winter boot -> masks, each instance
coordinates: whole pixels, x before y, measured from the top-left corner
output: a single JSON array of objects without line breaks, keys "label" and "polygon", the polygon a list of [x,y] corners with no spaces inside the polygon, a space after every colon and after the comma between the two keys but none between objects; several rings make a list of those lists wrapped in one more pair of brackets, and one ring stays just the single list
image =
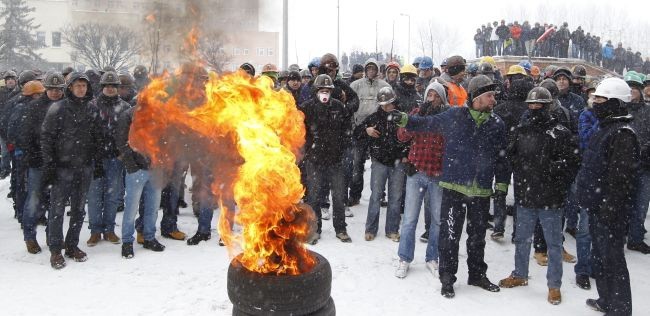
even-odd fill
[{"label": "winter boot", "polygon": [[481,278],[477,280],[468,280],[468,285],[476,286],[490,292],[498,292],[501,290],[500,289],[497,285],[490,282],[488,278],[484,276],[484,277]]},{"label": "winter boot", "polygon": [[66,264],[64,257],[62,256],[60,251],[51,251],[51,255],[50,259],[51,267],[58,270],[63,268],[67,265]]},{"label": "winter boot", "polygon": [[91,233],[91,235],[87,242],[87,246],[89,247],[93,247],[97,245],[101,239],[101,233]]},{"label": "winter boot", "polygon": [[559,288],[549,288],[548,296],[547,299],[550,304],[555,305],[559,305],[561,302],[561,293]]},{"label": "winter boot", "polygon": [[344,210],[345,217],[353,217],[354,215],[349,207],[345,207],[345,212]]},{"label": "winter boot", "polygon": [[154,238],[151,240],[145,240],[143,246],[145,249],[149,249],[155,252],[160,252],[164,251],[165,247],[165,246],[161,244]]},{"label": "winter boot", "polygon": [[453,284],[443,284],[441,290],[441,295],[446,298],[450,299],[455,297],[455,292],[453,286]]},{"label": "winter boot", "polygon": [[400,237],[399,233],[390,233],[386,235],[387,238],[395,242],[399,242],[400,241]]},{"label": "winter boot", "polygon": [[429,231],[427,230],[419,237],[420,241],[424,243],[428,243],[429,233]]},{"label": "winter boot", "polygon": [[123,258],[128,259],[130,259],[134,257],[133,244],[131,243],[123,243],[122,246],[121,254]]},{"label": "winter boot", "polygon": [[576,263],[576,257],[567,252],[563,247],[562,253],[563,261],[569,263]]},{"label": "winter boot", "polygon": [[321,219],[324,220],[330,220],[331,216],[331,215],[328,208],[321,208]]},{"label": "winter boot", "polygon": [[628,241],[627,247],[628,249],[633,251],[637,251],[643,254],[650,254],[650,246],[645,243],[646,242],[634,243],[629,243]]},{"label": "winter boot", "polygon": [[136,242],[141,245],[144,244],[144,237],[143,233],[138,231],[136,234]]},{"label": "winter boot", "polygon": [[206,241],[210,239],[211,238],[211,234],[209,233],[203,233],[197,232],[195,235],[187,240],[187,244],[190,245],[197,245],[202,241]]},{"label": "winter boot", "polygon": [[534,254],[534,258],[539,265],[542,266],[547,266],[548,264],[548,258],[546,253],[541,253],[535,252]]},{"label": "winter boot", "polygon": [[114,244],[118,244],[120,243],[120,239],[113,231],[104,233],[104,240],[108,241]]},{"label": "winter boot", "polygon": [[503,279],[499,282],[499,286],[505,288],[512,288],[522,286],[526,286],[528,285],[528,281],[526,278],[522,278],[516,277],[515,276],[511,274],[511,275],[504,279]]},{"label": "winter boot", "polygon": [[596,311],[606,313],[607,311],[604,306],[601,306],[597,299],[587,299],[586,301],[586,305],[592,309]]},{"label": "winter boot", "polygon": [[585,275],[578,275],[580,274],[576,275],[576,284],[577,284],[579,288],[586,290],[590,290],[591,288],[590,280],[589,276]]},{"label": "winter boot", "polygon": [[218,245],[222,247],[225,246],[225,243],[222,238],[219,238]]},{"label": "winter boot", "polygon": [[370,241],[374,240],[376,236],[374,235],[376,234],[370,233],[365,233],[365,236],[364,237],[366,241]]},{"label": "winter boot", "polygon": [[503,239],[504,237],[504,233],[502,232],[493,232],[490,237],[491,237],[491,239],[495,241],[499,241]]},{"label": "winter boot", "polygon": [[71,258],[76,262],[85,262],[87,259],[87,254],[81,250],[76,246],[70,246],[72,247],[67,247],[65,251],[65,256],[69,258]]},{"label": "winter boot", "polygon": [[358,199],[352,199],[348,201],[347,206],[350,207],[355,206],[360,204],[360,200]]},{"label": "winter boot", "polygon": [[186,236],[186,234],[178,230],[175,230],[169,233],[162,233],[162,236],[166,238],[177,240],[185,240]]},{"label": "winter boot", "polygon": [[28,252],[32,254],[37,254],[41,252],[42,250],[40,246],[37,241],[38,240],[28,240],[24,243],[26,243],[26,247]]},{"label": "winter boot", "polygon": [[343,232],[336,233],[336,237],[341,240],[341,241],[345,243],[349,243],[353,241],[351,240],[350,236],[346,233],[348,232],[343,231]]}]

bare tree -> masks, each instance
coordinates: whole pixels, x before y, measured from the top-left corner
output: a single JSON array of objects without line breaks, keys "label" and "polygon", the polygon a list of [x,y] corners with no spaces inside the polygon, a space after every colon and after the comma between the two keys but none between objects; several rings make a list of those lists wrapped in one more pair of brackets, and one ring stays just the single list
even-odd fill
[{"label": "bare tree", "polygon": [[198,44],[198,51],[201,57],[205,62],[207,66],[218,73],[222,73],[225,69],[225,65],[230,61],[231,57],[227,55],[224,50],[225,40],[224,36],[218,32],[212,32],[203,35]]},{"label": "bare tree", "polygon": [[130,67],[133,58],[141,52],[143,48],[142,42],[138,35],[131,29],[118,25],[107,25],[92,22],[74,26],[70,25],[66,26],[62,31],[64,40],[69,44],[80,60],[85,62],[90,66],[96,69],[101,69],[107,66],[111,66],[117,69],[122,68]]},{"label": "bare tree", "polygon": [[[419,25],[419,46],[423,53],[423,55],[429,55],[435,60],[440,61],[447,57],[459,47],[462,41],[457,29],[444,24],[439,23],[433,20],[429,20],[424,23]],[[428,51],[431,54],[427,54]]]}]

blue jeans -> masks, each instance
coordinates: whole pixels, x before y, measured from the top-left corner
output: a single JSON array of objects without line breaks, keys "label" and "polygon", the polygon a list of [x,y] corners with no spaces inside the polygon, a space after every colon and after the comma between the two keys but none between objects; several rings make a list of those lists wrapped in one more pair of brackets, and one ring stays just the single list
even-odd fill
[{"label": "blue jeans", "polygon": [[[212,190],[213,182],[215,182],[215,178],[210,168],[200,162],[192,163],[190,169],[192,173],[193,182],[192,191],[192,199],[198,203],[199,212],[197,233],[207,234],[211,234],[211,222],[214,215],[214,211],[218,208],[221,203],[228,211],[227,217],[232,229],[232,224],[234,220],[235,204],[232,192],[222,192],[222,196],[216,196]],[[230,184],[220,183],[218,178],[213,185],[223,188],[232,186]]]},{"label": "blue jeans", "polygon": [[517,206],[517,228],[515,238],[516,249],[515,254],[515,269],[513,272],[513,276],[521,278],[528,278],[528,272],[532,240],[533,233],[538,218],[543,228],[544,234],[547,244],[548,261],[547,276],[547,284],[549,288],[560,288],[562,281],[562,211],[558,209],[533,209]]},{"label": "blue jeans", "polygon": [[579,207],[576,200],[577,196],[576,197],[577,186],[574,181],[571,185],[567,195],[566,201],[564,209],[565,210],[566,224],[567,229],[575,229],[577,225],[578,219],[578,213],[580,212]]},{"label": "blue jeans", "polygon": [[419,217],[421,207],[424,200],[424,212],[430,214],[431,220],[431,224],[429,228],[429,237],[426,250],[425,261],[433,260],[438,261],[438,238],[440,226],[440,215],[442,196],[442,190],[438,185],[438,180],[420,172],[406,178],[406,193],[404,213],[401,228],[401,233],[398,251],[398,255],[401,261],[412,262],[414,258],[415,238],[415,232]]},{"label": "blue jeans", "polygon": [[[84,206],[89,185],[92,179],[92,167],[83,167],[78,169],[65,169],[61,168],[56,170],[56,179],[51,189],[51,207],[48,217],[48,225],[46,230],[47,236],[47,245],[51,251],[59,251],[64,247],[70,247],[77,246],[79,241],[79,235],[82,227],[85,214]],[[63,235],[63,222],[65,214],[65,204],[69,197],[70,201],[70,221],[67,233],[64,242]]]},{"label": "blue jeans", "polygon": [[[362,193],[364,184],[364,180],[363,176],[365,171],[365,162],[368,158],[367,149],[367,144],[362,142],[358,142],[353,145],[352,156],[352,172],[348,187],[349,187],[349,196],[348,194],[350,200],[360,200]],[[345,161],[343,166],[345,169]]]},{"label": "blue jeans", "polygon": [[630,214],[628,243],[638,243],[643,242],[646,231],[644,225],[647,214],[650,201],[650,170],[644,170],[639,172],[636,199],[632,213]]},{"label": "blue jeans", "polygon": [[183,182],[185,178],[185,173],[189,167],[189,163],[182,161],[177,161],[174,165],[168,184],[163,191],[162,198],[165,200],[160,202],[163,206],[163,216],[160,224],[162,234],[168,234],[178,229],[177,226],[177,217],[179,213],[178,204],[181,193],[184,187]]},{"label": "blue jeans", "polygon": [[395,166],[387,166],[372,158],[371,173],[371,193],[366,221],[365,232],[377,235],[380,213],[380,201],[388,180],[388,205],[386,219],[385,230],[386,234],[393,233],[398,233],[400,218],[401,202],[404,191],[404,186],[406,178],[404,163],[397,162]]},{"label": "blue jeans", "polygon": [[103,233],[114,232],[115,224],[115,219],[118,206],[121,205],[124,193],[124,179],[123,181],[124,168],[122,162],[115,158],[103,160],[104,177],[92,180],[88,194],[88,203],[89,227],[92,233]]},{"label": "blue jeans", "polygon": [[15,215],[19,223],[22,223],[24,206],[27,195],[27,188],[26,188],[28,168],[24,153],[19,149],[15,149],[12,158],[12,171],[11,178],[14,195],[13,196]]},{"label": "blue jeans", "polygon": [[500,38],[497,42],[496,48],[497,56],[502,56],[503,52],[503,45],[505,40],[501,39]]},{"label": "blue jeans", "polygon": [[28,171],[27,188],[27,196],[25,203],[22,222],[24,227],[23,230],[24,240],[36,240],[36,234],[37,220],[44,215],[47,210],[47,190],[42,187],[42,173],[40,169],[34,168],[30,168]]},{"label": "blue jeans", "polygon": [[333,225],[336,233],[346,232],[345,213],[344,214],[345,202],[345,191],[344,174],[342,164],[337,164],[328,166],[324,165],[318,165],[310,161],[305,160],[303,165],[307,174],[306,180],[307,186],[307,203],[315,212],[318,223],[317,233],[321,233],[322,229],[322,216],[319,204],[319,194],[320,188],[323,182],[323,178],[328,178],[331,185]]},{"label": "blue jeans", "polygon": [[577,262],[573,269],[576,275],[592,276],[591,250],[591,246],[592,242],[589,230],[589,216],[587,210],[582,208],[580,210],[580,216],[576,233]]},{"label": "blue jeans", "polygon": [[123,217],[122,230],[122,239],[123,243],[133,243],[135,226],[134,221],[140,205],[140,199],[144,196],[143,232],[145,240],[153,240],[155,237],[157,216],[161,198],[162,184],[162,173],[158,170],[145,170],[141,169],[133,173],[127,174],[125,180],[126,187],[125,206]]}]

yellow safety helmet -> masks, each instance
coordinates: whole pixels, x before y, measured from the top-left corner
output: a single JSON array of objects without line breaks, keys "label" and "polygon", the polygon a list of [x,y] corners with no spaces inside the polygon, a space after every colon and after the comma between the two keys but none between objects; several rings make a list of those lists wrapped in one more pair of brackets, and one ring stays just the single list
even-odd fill
[{"label": "yellow safety helmet", "polygon": [[513,65],[511,66],[510,66],[506,75],[513,75],[520,74],[525,76],[529,76],[528,75],[526,71],[522,66],[518,65]]},{"label": "yellow safety helmet", "polygon": [[492,56],[485,56],[481,58],[481,63],[485,62],[490,64],[494,67],[492,68],[497,68],[496,62]]},{"label": "yellow safety helmet", "polygon": [[418,75],[417,70],[412,64],[405,64],[400,70],[400,74],[404,75],[405,74],[412,74],[417,76]]}]

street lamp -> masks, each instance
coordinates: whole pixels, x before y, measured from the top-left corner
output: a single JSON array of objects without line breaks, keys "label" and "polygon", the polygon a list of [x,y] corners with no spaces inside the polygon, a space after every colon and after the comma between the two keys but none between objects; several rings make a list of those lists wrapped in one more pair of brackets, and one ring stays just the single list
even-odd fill
[{"label": "street lamp", "polygon": [[411,17],[409,14],[401,13],[400,12],[400,16],[404,16],[408,17],[408,44],[407,59],[404,64],[409,63],[410,63],[411,59],[410,53],[411,37]]}]

